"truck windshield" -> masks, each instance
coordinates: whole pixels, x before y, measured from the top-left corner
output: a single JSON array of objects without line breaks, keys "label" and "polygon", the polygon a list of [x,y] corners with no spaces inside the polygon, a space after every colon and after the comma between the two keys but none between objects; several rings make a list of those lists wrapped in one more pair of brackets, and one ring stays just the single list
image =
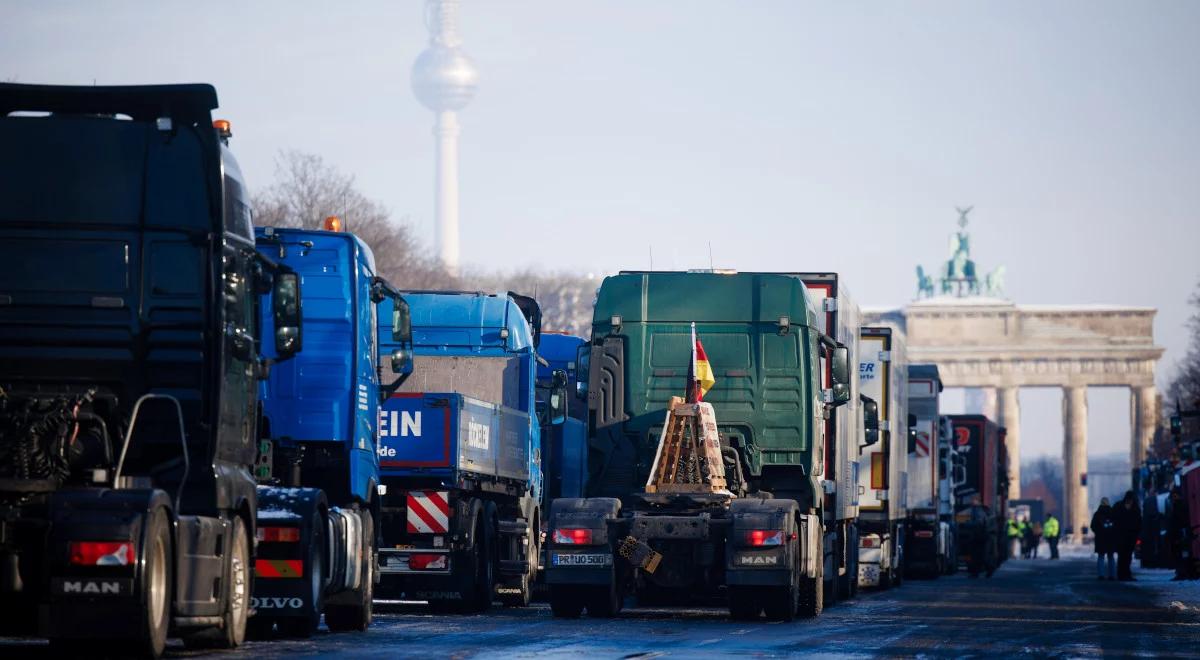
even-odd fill
[{"label": "truck windshield", "polygon": [[192,127],[181,127],[174,131],[158,131],[155,124],[102,117],[51,116],[47,117],[14,116],[0,119],[0,224],[104,226],[207,229],[211,223],[204,171],[205,165],[201,142]]}]

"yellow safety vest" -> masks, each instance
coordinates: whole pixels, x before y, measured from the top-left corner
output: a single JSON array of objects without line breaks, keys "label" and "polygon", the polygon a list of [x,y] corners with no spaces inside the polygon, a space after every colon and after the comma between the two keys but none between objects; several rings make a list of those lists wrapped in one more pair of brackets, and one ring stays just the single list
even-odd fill
[{"label": "yellow safety vest", "polygon": [[1052,516],[1047,518],[1043,526],[1043,533],[1046,538],[1055,538],[1059,536],[1059,521]]}]

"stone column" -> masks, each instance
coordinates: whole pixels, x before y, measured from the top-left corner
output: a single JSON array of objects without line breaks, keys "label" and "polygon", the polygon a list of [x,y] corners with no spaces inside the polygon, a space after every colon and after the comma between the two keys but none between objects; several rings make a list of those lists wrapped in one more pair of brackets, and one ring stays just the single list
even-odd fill
[{"label": "stone column", "polygon": [[1131,465],[1135,470],[1145,458],[1152,443],[1158,422],[1157,399],[1157,392],[1154,385],[1132,387],[1131,425],[1132,429],[1131,454]]},{"label": "stone column", "polygon": [[998,423],[1007,428],[1006,444],[1009,460],[1009,481],[1008,499],[1016,499],[1020,497],[1020,426],[1019,387],[1011,386],[999,388],[998,407]]},{"label": "stone column", "polygon": [[1082,538],[1082,528],[1089,524],[1087,488],[1081,484],[1081,475],[1087,472],[1087,387],[1078,385],[1068,385],[1063,388],[1064,462],[1064,487],[1065,495],[1063,520],[1072,531],[1072,539],[1078,543]]}]

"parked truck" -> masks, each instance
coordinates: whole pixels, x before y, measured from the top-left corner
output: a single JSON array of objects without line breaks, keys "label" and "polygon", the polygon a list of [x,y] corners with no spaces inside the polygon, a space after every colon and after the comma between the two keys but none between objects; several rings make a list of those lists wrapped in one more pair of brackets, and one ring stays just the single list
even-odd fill
[{"label": "parked truck", "polygon": [[[1007,558],[1004,547],[1006,541],[1005,528],[1007,514],[1006,503],[1008,481],[1007,472],[1007,457],[1004,441],[1004,429],[983,415],[950,415],[950,420],[956,451],[963,455],[965,470],[964,480],[955,490],[959,561],[968,566],[979,565],[990,574]],[[986,521],[983,525],[971,522],[970,509],[975,498],[987,509]]]},{"label": "parked truck", "polygon": [[[308,638],[316,629],[323,615],[330,631],[364,630],[370,625],[377,558],[377,524],[380,517],[377,430],[381,402],[411,370],[411,329],[406,301],[377,273],[371,249],[353,234],[342,232],[338,217],[325,220],[325,230],[258,228],[256,234],[259,253],[298,272],[305,288],[301,302],[308,333],[306,350],[287,364],[276,366],[262,383],[259,452],[256,474],[258,481],[258,547],[252,603],[257,613],[250,621],[252,633],[265,637],[275,625],[282,634]],[[392,342],[400,348],[390,359],[395,380],[382,380],[376,320],[381,303],[389,301],[392,312]],[[265,301],[262,317],[270,316]]]},{"label": "parked truck", "polygon": [[[256,252],[245,183],[228,147],[229,123],[211,119],[218,97],[210,85],[75,87],[0,84],[0,353],[0,634],[39,635],[76,652],[162,655],[168,635],[182,637],[188,646],[236,647],[243,641],[249,611],[256,532],[255,435],[257,380],[301,349],[300,282],[295,273]],[[274,357],[263,358],[258,301],[270,293]]]},{"label": "parked truck", "polygon": [[[653,602],[724,596],[734,618],[770,617],[783,620],[819,614],[846,555],[837,553],[838,540],[846,533],[837,508],[850,500],[851,478],[841,478],[849,443],[857,459],[858,436],[840,437],[837,430],[857,427],[857,380],[848,368],[858,322],[855,310],[831,281],[823,303],[814,297],[797,274],[710,272],[626,272],[604,279],[595,304],[591,340],[578,359],[589,410],[588,498],[559,498],[552,503],[547,572],[552,610],[558,617],[614,616],[629,593]],[[718,436],[724,485],[720,490],[663,493],[647,489],[673,398],[688,389],[693,324],[716,381],[703,398],[715,415],[712,431]]]},{"label": "parked truck", "polygon": [[[544,477],[543,511],[548,511],[551,500],[562,497],[583,497],[587,475],[587,448],[586,444],[587,410],[586,401],[575,395],[579,381],[579,373],[576,362],[580,347],[587,343],[585,339],[562,333],[543,332],[538,350],[538,405],[542,422],[542,461]],[[551,399],[561,395],[566,404],[565,414],[558,419],[548,418],[549,410],[560,406]]]},{"label": "parked truck", "polygon": [[908,368],[903,334],[891,327],[878,326],[861,328],[858,364],[861,392],[878,403],[879,441],[863,449],[859,470],[860,504],[858,525],[859,537],[858,555],[859,569],[856,578],[860,587],[877,587],[884,589],[900,584],[904,575],[908,509],[907,495],[908,487],[909,426],[908,413]]},{"label": "parked truck", "polygon": [[[535,300],[515,294],[405,292],[412,315],[413,374],[388,399],[381,410],[380,445],[382,528],[379,593],[382,597],[429,601],[435,609],[475,613],[487,609],[496,597],[507,605],[527,605],[538,568],[542,479],[540,426],[535,404],[541,313]],[[565,396],[546,412],[551,422],[564,418]],[[381,315],[381,337],[391,336],[387,313]]]},{"label": "parked truck", "polygon": [[936,364],[911,364],[908,368],[908,406],[914,422],[908,457],[908,495],[909,517],[905,555],[905,564],[908,574],[935,577],[952,571],[957,565],[954,538],[953,482],[955,454],[951,445],[949,428],[943,425],[939,405],[943,385]]}]

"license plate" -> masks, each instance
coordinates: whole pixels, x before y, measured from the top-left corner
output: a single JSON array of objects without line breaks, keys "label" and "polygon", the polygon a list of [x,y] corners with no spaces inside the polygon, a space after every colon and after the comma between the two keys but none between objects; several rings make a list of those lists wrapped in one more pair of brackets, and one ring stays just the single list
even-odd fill
[{"label": "license plate", "polygon": [[553,555],[552,560],[553,565],[558,566],[612,566],[612,558],[611,554],[557,554]]}]

